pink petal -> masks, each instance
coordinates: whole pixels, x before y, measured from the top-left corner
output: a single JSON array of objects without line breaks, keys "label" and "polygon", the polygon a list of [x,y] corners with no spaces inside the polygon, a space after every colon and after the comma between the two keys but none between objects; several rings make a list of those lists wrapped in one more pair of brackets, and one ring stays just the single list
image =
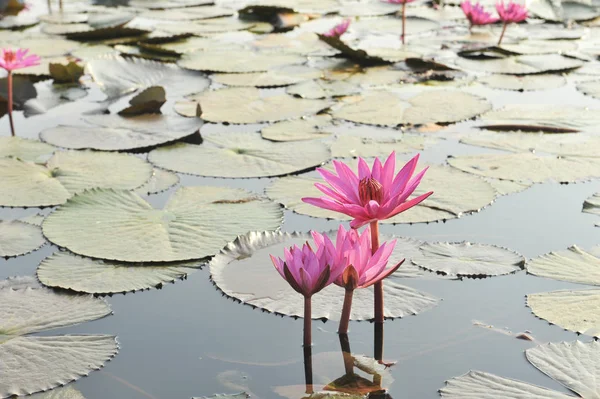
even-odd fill
[{"label": "pink petal", "polygon": [[402,193],[405,188],[407,183],[414,172],[416,168],[417,163],[419,159],[419,153],[408,162],[406,163],[396,176],[392,184],[392,187],[390,197],[395,197],[401,193]]},{"label": "pink petal", "polygon": [[345,209],[343,205],[336,202],[327,198],[317,198],[307,197],[302,199],[302,201],[309,204],[325,209],[331,210],[337,212],[345,213]]},{"label": "pink petal", "polygon": [[359,157],[358,167],[359,175],[359,180],[362,180],[366,178],[370,178],[371,176],[371,172],[368,166],[368,165],[364,159]]},{"label": "pink petal", "polygon": [[392,217],[400,213],[417,205],[423,201],[430,196],[434,192],[429,192],[427,193],[422,195],[414,198],[400,205],[393,210],[389,215],[389,217]]}]

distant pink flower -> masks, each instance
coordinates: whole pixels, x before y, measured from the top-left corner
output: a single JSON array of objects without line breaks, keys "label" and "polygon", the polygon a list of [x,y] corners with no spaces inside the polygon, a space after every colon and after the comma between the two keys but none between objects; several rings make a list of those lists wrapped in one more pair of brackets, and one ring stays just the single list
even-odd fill
[{"label": "distant pink flower", "polygon": [[11,71],[32,66],[39,65],[41,58],[36,55],[31,55],[27,56],[29,49],[17,49],[15,52],[11,49],[2,49],[2,53],[0,56],[0,67],[10,72]]},{"label": "distant pink flower", "polygon": [[496,9],[501,20],[505,23],[516,23],[521,22],[526,20],[528,16],[528,12],[525,6],[520,4],[515,3],[511,1],[506,5],[505,5],[503,0],[496,2]]},{"label": "distant pink flower", "polygon": [[338,38],[344,34],[348,29],[350,25],[351,21],[350,19],[345,19],[340,23],[335,26],[330,30],[327,32],[323,34],[323,36],[332,37],[336,37]]},{"label": "distant pink flower", "polygon": [[476,25],[485,25],[494,23],[500,20],[496,17],[494,17],[488,12],[487,12],[479,2],[472,4],[469,0],[465,0],[460,5],[465,15],[469,21],[471,26]]},{"label": "distant pink flower", "polygon": [[358,167],[358,176],[346,165],[339,161],[333,161],[337,175],[323,168],[316,169],[330,186],[319,183],[314,185],[326,195],[320,198],[301,198],[305,202],[326,209],[342,213],[352,217],[351,228],[358,228],[371,222],[388,219],[415,206],[430,196],[434,192],[429,192],[408,200],[409,196],[415,191],[427,169],[427,167],[412,179],[419,157],[418,155],[411,159],[394,177],[395,169],[395,152],[392,152],[383,166],[379,159],[375,160],[371,170],[363,158],[359,158]]}]

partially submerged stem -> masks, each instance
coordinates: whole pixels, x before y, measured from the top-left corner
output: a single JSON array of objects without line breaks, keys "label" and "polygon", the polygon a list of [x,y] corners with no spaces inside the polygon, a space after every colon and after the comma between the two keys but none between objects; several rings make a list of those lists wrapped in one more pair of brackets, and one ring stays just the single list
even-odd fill
[{"label": "partially submerged stem", "polygon": [[497,45],[500,46],[506,31],[508,23],[506,22],[504,22],[503,28]]},{"label": "partially submerged stem", "polygon": [[312,330],[311,332],[312,325],[311,312],[312,314],[311,307],[311,296],[304,296],[304,336],[303,345],[305,348],[311,346],[312,342]]},{"label": "partially submerged stem", "polygon": [[11,131],[11,135],[15,137],[15,133],[13,117],[12,113],[13,109],[13,78],[12,71],[8,71],[7,83],[8,89],[8,112],[9,120]]},{"label": "partially submerged stem", "polygon": [[348,335],[344,333],[339,334],[340,345],[342,352],[344,364],[345,371],[346,375],[353,374],[354,362],[351,353],[350,345]]},{"label": "partially submerged stem", "polygon": [[384,327],[384,323],[375,323],[374,346],[374,356],[375,360],[382,361],[383,359]]},{"label": "partially submerged stem", "polygon": [[405,0],[402,4],[402,34],[401,38],[403,46],[405,43],[405,35],[406,29],[405,31],[406,23],[406,2]]},{"label": "partially submerged stem", "polygon": [[348,330],[351,310],[352,304],[353,294],[354,290],[346,289],[344,299],[342,312],[339,326],[338,331],[339,334],[347,334]]},{"label": "partially submerged stem", "polygon": [[63,10],[63,0],[59,0],[59,8],[62,13]]},{"label": "partially submerged stem", "polygon": [[[378,281],[374,286],[375,295],[374,304],[374,310],[375,322],[384,323],[384,310],[383,287],[383,281]],[[375,221],[370,224],[371,233],[372,253],[373,255],[379,248],[379,226],[378,221]]]},{"label": "partially submerged stem", "polygon": [[312,348],[310,345],[308,346],[305,345],[303,349],[304,353],[304,365],[305,377],[306,393],[311,394],[314,392],[313,387],[313,383],[312,360]]}]

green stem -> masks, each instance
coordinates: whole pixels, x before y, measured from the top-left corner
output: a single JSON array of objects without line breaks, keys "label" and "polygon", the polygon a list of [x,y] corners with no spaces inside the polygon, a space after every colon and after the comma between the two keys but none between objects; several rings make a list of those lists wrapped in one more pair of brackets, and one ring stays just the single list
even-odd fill
[{"label": "green stem", "polygon": [[354,363],[351,352],[350,346],[349,339],[347,334],[341,333],[343,334],[339,334],[339,339],[343,357],[344,365],[346,375],[353,375]]},{"label": "green stem", "polygon": [[[374,304],[374,310],[375,322],[384,323],[384,306],[383,281],[378,281],[374,286],[375,295]],[[379,248],[379,228],[378,221],[375,221],[370,224],[371,233],[372,253],[373,255]]]},{"label": "green stem", "polygon": [[15,133],[13,117],[12,113],[13,109],[13,78],[12,71],[8,71],[7,83],[8,89],[8,112],[9,120],[11,131],[12,136],[15,136]]},{"label": "green stem", "polygon": [[353,293],[354,290],[346,289],[344,299],[342,312],[339,326],[338,330],[338,334],[347,334],[348,330],[351,310],[352,305]]},{"label": "green stem", "polygon": [[304,299],[304,337],[303,344],[305,348],[311,346],[312,342],[312,335],[311,330],[312,326],[311,311],[311,297],[307,295]]}]

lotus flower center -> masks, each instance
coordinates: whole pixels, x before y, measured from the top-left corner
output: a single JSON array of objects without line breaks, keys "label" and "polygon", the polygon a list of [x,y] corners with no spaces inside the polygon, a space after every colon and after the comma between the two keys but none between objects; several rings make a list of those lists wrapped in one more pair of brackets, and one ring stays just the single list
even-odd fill
[{"label": "lotus flower center", "polygon": [[371,177],[362,179],[359,183],[359,197],[363,206],[372,200],[380,204],[383,202],[383,187],[380,182],[375,179]]},{"label": "lotus flower center", "polygon": [[4,58],[6,62],[10,63],[15,61],[16,59],[16,55],[14,52],[10,51],[6,51],[4,55]]}]

